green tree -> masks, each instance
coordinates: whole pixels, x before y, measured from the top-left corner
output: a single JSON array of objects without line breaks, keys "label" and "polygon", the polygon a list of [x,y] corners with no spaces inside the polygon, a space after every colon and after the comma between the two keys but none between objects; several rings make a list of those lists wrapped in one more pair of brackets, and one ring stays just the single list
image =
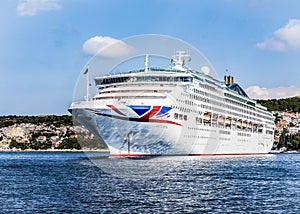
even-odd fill
[{"label": "green tree", "polygon": [[277,99],[261,100],[257,100],[257,102],[266,107],[271,111],[286,111],[299,112],[300,114],[300,97],[294,97],[292,98],[281,99],[275,100]]},{"label": "green tree", "polygon": [[287,136],[286,136],[288,132],[286,128],[284,128],[279,138],[278,148],[285,147],[287,147]]},{"label": "green tree", "polygon": [[59,149],[76,149],[80,150],[81,149],[80,144],[79,144],[77,139],[75,138],[66,138],[68,139],[64,139],[61,144],[56,148]]},{"label": "green tree", "polygon": [[24,150],[29,148],[29,144],[25,143],[19,143],[14,139],[12,139],[10,143],[9,148],[12,149],[14,148]]},{"label": "green tree", "polygon": [[295,137],[291,142],[291,149],[294,150],[300,150],[300,136],[295,136]]},{"label": "green tree", "polygon": [[17,148],[18,148],[18,144],[16,140],[14,139],[12,139],[9,146],[10,149]]}]

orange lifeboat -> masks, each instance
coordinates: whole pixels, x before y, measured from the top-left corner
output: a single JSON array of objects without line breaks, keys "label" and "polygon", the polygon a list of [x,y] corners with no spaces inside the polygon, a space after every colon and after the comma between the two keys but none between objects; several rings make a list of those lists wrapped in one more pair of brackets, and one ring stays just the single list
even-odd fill
[{"label": "orange lifeboat", "polygon": [[237,120],[237,126],[241,126],[242,125],[242,121],[241,120]]},{"label": "orange lifeboat", "polygon": [[231,123],[231,119],[232,118],[228,117],[226,119],[226,124],[230,124]]},{"label": "orange lifeboat", "polygon": [[206,120],[210,120],[211,116],[211,113],[207,112],[205,114],[204,112],[203,119]]}]

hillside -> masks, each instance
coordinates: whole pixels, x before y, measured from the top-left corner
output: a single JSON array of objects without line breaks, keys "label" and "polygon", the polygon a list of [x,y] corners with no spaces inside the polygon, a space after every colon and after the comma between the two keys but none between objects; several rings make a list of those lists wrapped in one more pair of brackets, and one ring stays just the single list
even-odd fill
[{"label": "hillside", "polygon": [[44,124],[49,125],[53,125],[57,127],[69,125],[69,126],[73,125],[73,123],[72,116],[67,115],[59,116],[54,115],[40,116],[21,116],[11,115],[9,116],[0,116],[0,128],[5,127],[12,126],[10,125],[25,123],[29,123],[37,125]]},{"label": "hillside", "polygon": [[82,148],[88,150],[93,149],[97,150],[102,149],[107,149],[106,145],[101,141],[89,133],[87,130],[80,126],[73,125],[72,116],[65,115],[61,116],[50,115],[46,116],[18,116],[12,115],[10,116],[0,116],[0,150],[4,150],[6,151],[18,149],[25,150],[44,150],[53,149],[57,150],[66,149],[74,149],[79,150]]},{"label": "hillside", "polygon": [[271,111],[282,111],[299,112],[300,114],[300,97],[292,97],[294,98],[277,99],[261,100],[257,100],[257,102],[266,107]]}]

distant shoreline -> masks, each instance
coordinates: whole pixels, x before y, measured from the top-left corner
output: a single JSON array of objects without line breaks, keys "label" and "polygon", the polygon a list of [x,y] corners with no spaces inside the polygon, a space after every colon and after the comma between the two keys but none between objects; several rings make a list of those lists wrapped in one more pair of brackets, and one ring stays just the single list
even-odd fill
[{"label": "distant shoreline", "polygon": [[[109,153],[109,150],[101,149],[90,149],[92,150],[86,149],[81,150],[71,149],[54,149],[40,150],[26,149],[28,150],[10,149],[0,149],[0,152],[21,152],[19,153],[26,152],[31,152],[35,153],[36,152],[50,152],[48,153],[54,152],[52,153],[57,152],[73,153],[84,152],[89,152],[94,153],[92,152],[103,153]],[[300,152],[298,151],[293,150],[293,151],[280,152],[277,150],[273,150],[270,152],[265,154],[300,154]]]}]

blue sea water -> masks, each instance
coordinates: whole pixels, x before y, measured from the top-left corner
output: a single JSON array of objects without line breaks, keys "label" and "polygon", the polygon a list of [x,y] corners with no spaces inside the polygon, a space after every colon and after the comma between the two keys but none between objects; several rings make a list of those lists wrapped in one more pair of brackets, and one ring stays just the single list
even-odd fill
[{"label": "blue sea water", "polygon": [[[203,212],[208,213],[300,213],[300,154],[284,154],[253,156],[210,157],[173,157],[149,159],[109,158],[98,158],[88,159],[85,153],[65,153],[21,152],[17,153],[11,152],[2,152],[0,156],[0,213],[71,213],[199,213]],[[146,166],[145,178],[136,172],[142,171]],[[161,165],[163,170],[159,172]],[[157,166],[157,170],[153,167]]]}]

